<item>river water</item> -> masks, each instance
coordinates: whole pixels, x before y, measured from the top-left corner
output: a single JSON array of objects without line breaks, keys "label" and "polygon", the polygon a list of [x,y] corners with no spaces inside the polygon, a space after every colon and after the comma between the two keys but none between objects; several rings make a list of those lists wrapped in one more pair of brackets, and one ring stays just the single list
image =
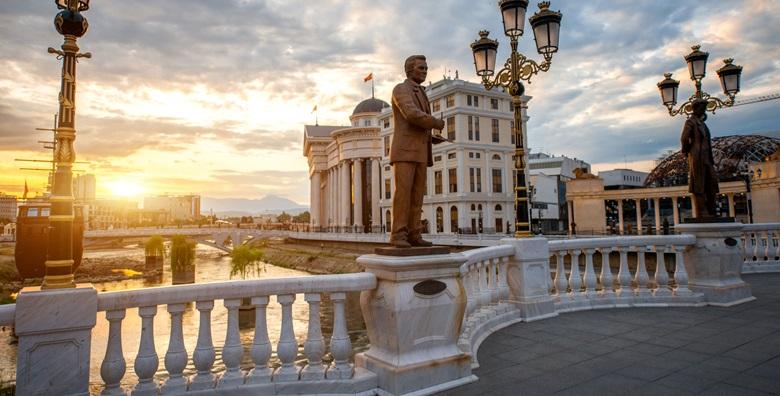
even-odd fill
[{"label": "river water", "polygon": [[[139,346],[141,322],[137,309],[128,309],[122,324],[122,346],[128,370],[122,382],[125,386],[138,382],[132,366]],[[215,255],[215,249],[199,245],[197,250],[209,257],[198,257],[195,262],[196,266],[195,282],[200,283],[230,280],[230,258],[225,255]],[[108,324],[103,312],[98,314],[96,326],[92,333],[90,376],[92,394],[98,392],[102,383],[100,376],[100,365],[106,352]],[[348,293],[346,310],[347,326],[355,353],[367,349],[368,340],[359,305],[359,293]],[[170,318],[165,306],[159,306],[154,322],[155,346],[160,362],[156,377],[161,380],[167,376],[164,366],[164,356],[168,346],[170,330]],[[162,277],[157,279],[134,279],[93,284],[99,292],[134,289],[171,284],[170,264],[166,262]],[[211,318],[212,322],[211,332],[217,355],[214,371],[219,372],[224,370],[221,360],[221,349],[226,335],[227,311],[219,299],[214,305]],[[9,328],[0,330],[0,379],[14,378],[16,354],[16,343]],[[293,305],[294,332],[299,345],[298,361],[304,360],[303,345],[307,335],[308,319],[308,305],[303,298],[303,294],[298,294]],[[199,315],[194,303],[189,303],[183,315],[184,344],[191,357],[197,341]],[[253,366],[249,352],[254,335],[254,314],[250,311],[240,313],[240,332],[245,351],[242,367],[249,368]],[[268,332],[275,351],[281,328],[281,308],[272,296],[267,311]],[[308,273],[264,264],[258,276],[249,275],[246,279],[312,276]],[[85,257],[119,258],[143,255],[143,250],[137,247],[119,249],[85,252]],[[322,332],[328,345],[333,326],[332,305],[327,295],[323,295],[321,310]],[[195,373],[191,359],[184,373]],[[271,364],[279,364],[274,351]]]}]

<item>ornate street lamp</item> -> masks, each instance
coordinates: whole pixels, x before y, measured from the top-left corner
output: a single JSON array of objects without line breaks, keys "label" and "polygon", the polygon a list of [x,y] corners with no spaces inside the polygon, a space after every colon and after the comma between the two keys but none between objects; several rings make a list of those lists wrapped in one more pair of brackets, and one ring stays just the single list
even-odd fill
[{"label": "ornate street lamp", "polygon": [[75,287],[73,272],[73,227],[74,217],[72,185],[72,166],[75,159],[74,142],[76,134],[75,123],[75,114],[76,68],[77,58],[91,58],[91,53],[80,53],[76,41],[88,31],[88,22],[80,13],[89,9],[89,0],[55,0],[56,7],[61,10],[55,17],[54,24],[57,31],[65,37],[60,51],[49,47],[48,53],[57,54],[62,61],[61,90],[59,96],[59,113],[55,136],[55,154],[54,159],[56,167],[50,200],[51,207],[48,255],[45,264],[45,273],[42,288],[60,288]]},{"label": "ornate street lamp", "polygon": [[676,109],[674,108],[677,102],[677,93],[679,85],[679,81],[672,79],[672,73],[664,73],[665,79],[657,84],[661,95],[663,105],[666,106],[671,116],[682,114],[688,115],[692,114],[692,102],[699,99],[707,101],[707,111],[714,112],[720,108],[734,106],[735,98],[740,89],[740,81],[742,66],[734,65],[732,58],[724,59],[724,65],[717,71],[724,94],[728,97],[725,101],[709,95],[701,90],[701,82],[706,74],[706,67],[709,54],[700,50],[700,45],[692,46],[692,52],[684,57],[686,61],[690,77],[695,85],[695,93],[684,103]]},{"label": "ornate street lamp", "polygon": [[550,2],[544,1],[538,4],[539,11],[529,18],[534,34],[538,53],[544,56],[544,62],[538,63],[517,52],[518,40],[524,32],[524,21],[528,4],[528,0],[501,0],[498,5],[501,10],[505,34],[510,38],[511,54],[500,71],[496,73],[495,69],[498,41],[488,38],[489,31],[479,31],[480,38],[471,44],[476,72],[481,78],[485,89],[490,90],[495,87],[505,88],[512,97],[512,104],[514,112],[514,126],[512,132],[515,137],[514,169],[515,173],[515,237],[527,237],[531,235],[529,195],[526,171],[527,156],[523,134],[522,109],[523,105],[521,97],[524,93],[523,80],[530,82],[531,76],[549,70],[553,54],[558,51],[560,23],[563,14],[549,10]]}]

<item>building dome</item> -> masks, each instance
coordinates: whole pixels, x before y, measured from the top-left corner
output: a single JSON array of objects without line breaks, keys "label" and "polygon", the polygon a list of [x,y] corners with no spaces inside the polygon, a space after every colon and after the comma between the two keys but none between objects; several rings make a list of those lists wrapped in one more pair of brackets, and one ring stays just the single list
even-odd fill
[{"label": "building dome", "polygon": [[361,113],[378,113],[382,111],[382,109],[389,107],[389,104],[379,99],[374,98],[370,98],[360,102],[355,108],[352,114],[353,115]]},{"label": "building dome", "polygon": [[[746,172],[750,163],[761,162],[780,149],[780,139],[766,136],[754,135],[732,135],[712,139],[713,158],[719,181],[741,180],[740,174]],[[645,182],[645,186],[651,186],[656,187],[686,185],[688,181],[688,168],[687,157],[678,150],[661,161],[651,172]]]}]

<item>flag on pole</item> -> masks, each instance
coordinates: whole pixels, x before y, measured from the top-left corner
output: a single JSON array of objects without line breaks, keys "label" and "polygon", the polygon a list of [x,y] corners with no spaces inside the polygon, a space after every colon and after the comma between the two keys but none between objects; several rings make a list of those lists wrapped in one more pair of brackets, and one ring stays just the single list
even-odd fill
[{"label": "flag on pole", "polygon": [[364,82],[368,82],[369,80],[373,80],[373,72],[369,73],[365,78],[364,76]]},{"label": "flag on pole", "polygon": [[317,105],[315,105],[312,110],[311,113],[313,113],[317,111]]},{"label": "flag on pole", "polygon": [[23,195],[22,199],[25,200],[27,199],[28,189],[28,187],[26,179],[25,178],[25,183],[24,188]]}]

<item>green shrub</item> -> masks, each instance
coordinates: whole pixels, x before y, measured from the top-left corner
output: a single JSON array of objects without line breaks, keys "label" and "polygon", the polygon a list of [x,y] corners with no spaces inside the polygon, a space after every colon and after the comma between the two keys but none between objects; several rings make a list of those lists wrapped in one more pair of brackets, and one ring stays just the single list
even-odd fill
[{"label": "green shrub", "polygon": [[235,247],[234,247],[230,254],[231,258],[231,268],[230,277],[240,275],[244,280],[250,272],[255,275],[259,274],[262,268],[260,265],[264,257],[263,250],[261,249],[245,245],[240,245]]},{"label": "green shrub", "polygon": [[183,272],[191,270],[194,268],[196,242],[188,241],[184,235],[174,235],[172,239],[170,255],[171,261],[171,269],[175,272]]},{"label": "green shrub", "polygon": [[147,256],[164,257],[165,254],[164,241],[161,235],[154,235],[147,240],[144,245],[145,255]]}]

